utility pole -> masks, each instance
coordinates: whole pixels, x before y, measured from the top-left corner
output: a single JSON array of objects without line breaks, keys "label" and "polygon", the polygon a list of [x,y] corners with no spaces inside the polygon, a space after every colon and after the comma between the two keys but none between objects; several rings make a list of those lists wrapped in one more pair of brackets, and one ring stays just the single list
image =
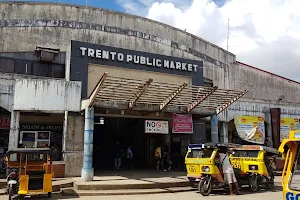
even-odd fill
[{"label": "utility pole", "polygon": [[229,23],[230,19],[228,19],[228,24],[227,37],[227,50],[228,52],[229,44],[229,37],[230,27]]},{"label": "utility pole", "polygon": [[88,0],[86,0],[86,7],[88,3]]}]

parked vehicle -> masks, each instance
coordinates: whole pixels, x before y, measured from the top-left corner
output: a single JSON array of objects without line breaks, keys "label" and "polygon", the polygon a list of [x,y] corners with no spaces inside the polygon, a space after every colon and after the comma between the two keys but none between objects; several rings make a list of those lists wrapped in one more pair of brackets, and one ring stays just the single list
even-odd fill
[{"label": "parked vehicle", "polygon": [[248,185],[252,192],[256,192],[260,186],[265,185],[268,189],[272,189],[274,186],[274,167],[275,163],[274,159],[280,155],[279,151],[276,149],[264,146],[254,145],[241,145],[243,146],[232,148],[231,149],[233,152],[230,157],[231,165],[236,169],[238,174],[237,178],[241,186],[244,185]]},{"label": "parked vehicle", "polygon": [[285,162],[281,180],[282,184],[283,194],[283,199],[290,200],[295,200],[299,199],[300,195],[300,184],[298,176],[299,176],[298,167],[299,163],[298,162],[300,158],[300,130],[290,131],[289,137],[288,139],[284,139],[281,144],[278,150],[283,154],[285,158]]},{"label": "parked vehicle", "polygon": [[31,194],[44,193],[48,195],[48,198],[50,198],[52,193],[52,179],[53,175],[52,162],[52,154],[50,148],[18,148],[18,149],[7,151],[7,168],[8,172],[7,181],[7,192],[9,196],[9,200],[11,200],[18,196],[22,196]]}]

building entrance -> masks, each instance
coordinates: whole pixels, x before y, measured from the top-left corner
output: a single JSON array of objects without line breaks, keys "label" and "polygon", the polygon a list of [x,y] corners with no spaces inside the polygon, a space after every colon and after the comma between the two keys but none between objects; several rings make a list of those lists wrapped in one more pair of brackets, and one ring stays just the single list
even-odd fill
[{"label": "building entrance", "polygon": [[95,124],[94,129],[93,165],[96,170],[114,170],[114,162],[116,146],[117,141],[119,144],[119,150],[121,150],[121,169],[129,169],[128,163],[126,157],[126,151],[130,145],[133,153],[133,159],[132,161],[134,168],[138,169],[138,168],[142,169],[145,168],[152,167],[154,158],[154,154],[155,148],[159,145],[164,145],[165,135],[151,134],[145,134],[145,130],[144,119],[130,118],[125,118],[105,117],[103,125]]}]

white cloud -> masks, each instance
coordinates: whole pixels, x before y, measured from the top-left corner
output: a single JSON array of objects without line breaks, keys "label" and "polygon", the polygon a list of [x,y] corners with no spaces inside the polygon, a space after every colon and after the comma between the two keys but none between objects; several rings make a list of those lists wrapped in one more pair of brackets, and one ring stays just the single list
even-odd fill
[{"label": "white cloud", "polygon": [[[300,72],[300,67],[298,67],[298,63],[300,56],[300,0],[227,0],[223,6],[219,6],[211,0],[195,0],[191,1],[175,0],[159,0],[155,2],[152,0],[138,0],[141,5],[149,11],[146,17],[169,24],[178,28],[184,29],[202,38],[221,46],[226,50],[227,26],[228,19],[230,19],[230,29],[229,50],[237,55],[237,60],[287,77],[295,80],[300,81]],[[135,13],[142,15],[146,15],[143,13]]]}]

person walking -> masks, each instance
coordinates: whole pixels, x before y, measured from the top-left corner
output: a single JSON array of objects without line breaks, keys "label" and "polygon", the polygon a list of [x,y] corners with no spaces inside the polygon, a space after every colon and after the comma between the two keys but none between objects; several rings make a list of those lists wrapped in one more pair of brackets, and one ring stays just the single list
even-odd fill
[{"label": "person walking", "polygon": [[236,190],[236,194],[239,194],[239,189],[238,185],[234,172],[233,168],[230,162],[228,153],[226,151],[225,153],[221,152],[218,154],[220,155],[220,159],[224,175],[224,178],[226,182],[227,182],[229,186],[229,191],[231,196],[233,194],[232,185],[233,183],[235,186]]},{"label": "person walking", "polygon": [[127,160],[127,162],[130,168],[133,170],[133,162],[132,164],[133,157],[133,153],[131,147],[131,145],[129,145],[129,148],[128,146],[126,154]]}]

